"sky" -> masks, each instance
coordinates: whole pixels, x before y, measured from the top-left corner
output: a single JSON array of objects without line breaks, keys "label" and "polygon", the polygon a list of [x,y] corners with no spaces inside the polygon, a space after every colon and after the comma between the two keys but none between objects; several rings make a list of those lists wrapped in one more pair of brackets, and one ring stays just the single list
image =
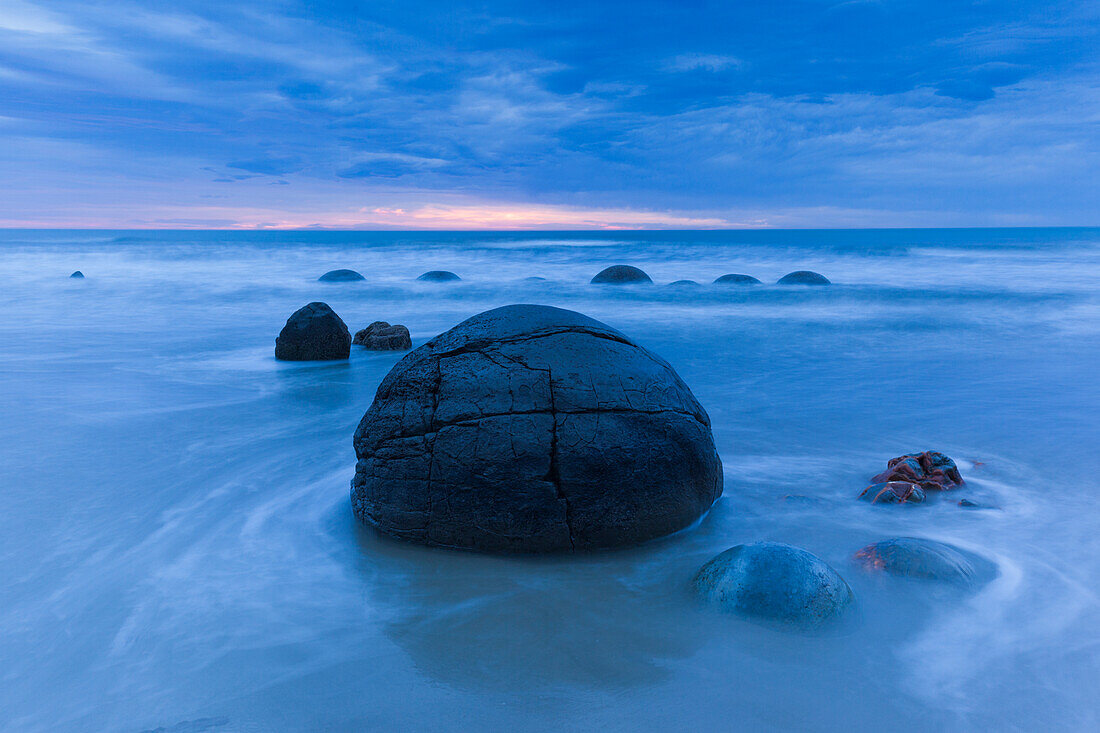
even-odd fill
[{"label": "sky", "polygon": [[145,0],[0,0],[0,227],[202,228],[515,229],[1100,225],[1100,1],[847,0],[672,1],[530,0],[445,1]]}]

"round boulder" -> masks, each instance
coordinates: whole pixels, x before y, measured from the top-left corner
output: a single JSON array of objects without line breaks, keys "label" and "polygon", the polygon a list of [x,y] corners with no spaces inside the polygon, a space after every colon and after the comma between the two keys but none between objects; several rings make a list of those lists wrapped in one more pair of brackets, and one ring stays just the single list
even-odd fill
[{"label": "round boulder", "polygon": [[404,325],[391,325],[386,322],[379,321],[373,323],[356,333],[353,340],[353,344],[362,346],[369,350],[392,351],[412,349],[412,344],[410,332]]},{"label": "round boulder", "polygon": [[419,276],[416,280],[426,282],[451,282],[460,281],[461,279],[457,274],[447,271],[434,270],[426,272]]},{"label": "round boulder", "polygon": [[579,313],[546,306],[514,305],[486,311],[437,336],[402,359],[383,380],[353,439],[358,460],[350,494],[355,516],[385,533],[422,544],[498,552],[578,551],[637,543],[677,531],[695,522],[722,493],[722,470],[706,413],[671,366],[618,331]]},{"label": "round boulder", "polygon": [[784,285],[828,285],[832,282],[822,275],[818,273],[810,271],[796,271],[788,274],[779,279],[777,284]]},{"label": "round boulder", "polygon": [[313,302],[296,311],[288,320],[276,340],[275,357],[280,360],[295,361],[336,360],[349,358],[351,338],[348,328],[339,316],[324,302]]},{"label": "round boulder", "polygon": [[83,279],[86,277],[85,276],[82,272],[78,270],[79,271],[75,271],[68,277],[72,278],[79,279]]},{"label": "round boulder", "polygon": [[713,284],[726,285],[751,285],[762,284],[760,280],[752,276],[744,274],[731,274],[721,276],[714,280]]},{"label": "round boulder", "polygon": [[854,556],[855,561],[865,569],[885,572],[891,575],[943,581],[960,585],[971,585],[975,576],[975,567],[958,549],[946,544],[930,540],[907,537],[902,537],[873,543],[857,551]]},{"label": "round boulder", "polygon": [[683,280],[679,280],[668,283],[667,287],[671,287],[679,289],[682,288],[697,288],[701,287],[700,283],[692,280],[684,279]]},{"label": "round boulder", "polygon": [[639,268],[627,265],[615,265],[606,268],[593,277],[589,283],[594,284],[647,284],[652,283],[651,277]]},{"label": "round boulder", "polygon": [[354,270],[346,269],[337,269],[326,273],[317,279],[322,282],[340,282],[361,281],[365,280],[364,276]]},{"label": "round boulder", "polygon": [[742,615],[763,620],[806,627],[818,627],[839,617],[855,598],[846,581],[827,563],[805,550],[781,543],[760,542],[735,546],[719,554],[703,566],[694,579],[695,590],[705,600]]}]

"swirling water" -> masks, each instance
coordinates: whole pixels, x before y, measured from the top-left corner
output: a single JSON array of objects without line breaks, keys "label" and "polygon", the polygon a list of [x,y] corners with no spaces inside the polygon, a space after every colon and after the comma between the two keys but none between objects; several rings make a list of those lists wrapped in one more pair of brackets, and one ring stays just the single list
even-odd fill
[{"label": "swirling water", "polygon": [[[276,232],[0,232],[0,518],[0,729],[21,731],[490,730],[1083,730],[1100,728],[1100,511],[1096,509],[1100,404],[1100,229],[476,234]],[[417,344],[480,310],[517,301],[559,305],[600,318],[671,361],[709,412],[726,473],[725,494],[696,528],[642,547],[578,557],[506,558],[409,547],[357,527],[347,498],[354,462],[350,435],[397,355],[354,351],[347,363],[286,364],[273,359],[273,339],[293,309],[324,299],[356,330],[377,319],[408,324]],[[770,630],[697,606],[688,583],[701,563],[734,543],[779,540],[809,548],[842,571],[858,597],[857,621],[842,634],[808,636]],[[973,593],[863,573],[850,556],[867,542],[901,534],[952,542],[997,564],[997,577]],[[854,498],[890,456],[928,447],[955,457],[970,485],[946,500],[919,507],[872,507]],[[818,270],[835,281],[832,287],[664,288],[663,282],[743,271],[769,282],[796,268]],[[586,284],[597,270],[620,261],[646,268],[658,285],[617,289]],[[315,278],[341,266],[362,271],[366,282],[325,284]],[[428,269],[451,269],[464,278],[454,286],[413,282]],[[961,510],[961,495],[995,508]]]}]

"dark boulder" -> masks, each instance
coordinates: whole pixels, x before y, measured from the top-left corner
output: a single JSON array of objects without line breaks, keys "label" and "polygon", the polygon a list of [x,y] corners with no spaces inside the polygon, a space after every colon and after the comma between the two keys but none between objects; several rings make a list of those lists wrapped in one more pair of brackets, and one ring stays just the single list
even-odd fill
[{"label": "dark boulder", "polygon": [[327,272],[317,279],[322,282],[342,282],[361,281],[366,279],[361,274],[353,270],[347,269],[339,269]]},{"label": "dark boulder", "polygon": [[780,543],[760,542],[735,546],[721,553],[704,565],[694,579],[694,586],[701,597],[730,611],[754,618],[806,627],[819,627],[839,617],[853,601],[852,591],[844,579],[827,563],[803,549]]},{"label": "dark boulder", "polygon": [[860,494],[859,498],[872,503],[896,504],[915,503],[922,503],[925,499],[925,493],[919,485],[902,481],[891,481],[889,482],[875,483],[868,487]]},{"label": "dark boulder", "polygon": [[412,349],[412,345],[410,333],[407,327],[399,324],[391,325],[386,322],[378,321],[357,332],[354,337],[353,344],[362,346],[369,350],[392,351]]},{"label": "dark boulder", "polygon": [[349,358],[351,337],[346,325],[328,305],[322,302],[313,302],[296,311],[288,320],[276,340],[275,355],[277,359],[291,361],[337,360]]},{"label": "dark boulder", "polygon": [[668,283],[667,287],[673,287],[678,289],[683,288],[698,288],[702,286],[696,281],[684,279],[685,280],[679,280]]},{"label": "dark boulder", "polygon": [[652,279],[643,271],[636,267],[625,265],[615,265],[606,268],[593,277],[589,283],[594,284],[637,284],[642,283],[647,284],[652,283]]},{"label": "dark boulder", "polygon": [[871,479],[872,483],[895,482],[916,483],[925,490],[948,490],[962,486],[964,482],[954,461],[942,453],[931,451],[908,454],[888,460],[888,468]]},{"label": "dark boulder", "polygon": [[855,561],[865,569],[885,572],[891,575],[944,581],[961,585],[971,585],[976,573],[974,566],[960,550],[944,543],[923,539],[903,537],[873,543],[857,551],[854,556]]},{"label": "dark boulder", "polygon": [[356,517],[390,535],[423,544],[501,552],[576,551],[637,543],[674,532],[694,523],[722,493],[722,470],[706,413],[671,366],[614,329],[581,314],[548,306],[514,305],[486,311],[435,337],[403,358],[383,380],[353,439],[358,461],[350,494]]},{"label": "dark boulder", "polygon": [[537,276],[531,276],[524,278],[524,282],[545,282],[547,279],[543,277]]},{"label": "dark boulder", "polygon": [[714,279],[713,284],[726,285],[749,285],[762,284],[760,280],[752,276],[744,274],[727,274]]},{"label": "dark boulder", "polygon": [[822,275],[818,273],[810,271],[795,271],[784,276],[778,280],[777,284],[784,285],[828,285],[832,282]]},{"label": "dark boulder", "polygon": [[85,278],[85,276],[81,271],[77,270],[78,271],[75,271],[69,276],[70,278],[83,279]]},{"label": "dark boulder", "polygon": [[426,272],[419,276],[416,280],[426,282],[451,282],[460,281],[461,279],[457,274],[447,271],[434,270]]}]

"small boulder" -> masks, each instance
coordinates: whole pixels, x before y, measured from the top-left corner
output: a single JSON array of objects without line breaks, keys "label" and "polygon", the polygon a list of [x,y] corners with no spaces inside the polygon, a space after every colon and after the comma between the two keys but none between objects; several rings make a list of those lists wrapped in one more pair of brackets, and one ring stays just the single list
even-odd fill
[{"label": "small boulder", "polygon": [[844,579],[827,563],[805,550],[781,543],[760,542],[735,546],[721,553],[704,565],[694,579],[695,589],[702,598],[723,608],[752,618],[811,628],[821,626],[841,616],[854,599],[853,593]]},{"label": "small boulder", "polygon": [[537,276],[531,276],[524,278],[524,282],[545,282],[547,279],[543,277]]},{"label": "small boulder", "polygon": [[337,269],[326,273],[317,279],[322,282],[342,282],[361,281],[365,280],[364,276],[354,270],[346,269]]},{"label": "small boulder", "polygon": [[682,288],[696,288],[701,287],[700,283],[692,280],[684,279],[683,280],[679,280],[668,283],[667,287]]},{"label": "small boulder", "polygon": [[290,316],[276,340],[275,355],[278,360],[297,361],[336,360],[349,358],[351,338],[348,328],[339,316],[324,302],[313,302],[303,307]]},{"label": "small boulder", "polygon": [[353,344],[362,346],[368,350],[391,351],[407,350],[412,348],[411,334],[405,325],[391,325],[386,322],[378,321],[357,332],[354,337]]},{"label": "small boulder", "polygon": [[606,268],[592,278],[590,284],[647,284],[652,283],[652,278],[639,268],[627,265],[615,265]]},{"label": "small boulder", "polygon": [[854,560],[866,570],[883,571],[891,575],[936,580],[962,585],[971,585],[975,576],[975,567],[958,549],[946,544],[930,540],[906,537],[880,541],[864,547],[855,553]]},{"label": "small boulder", "polygon": [[760,280],[752,276],[744,274],[732,274],[723,275],[714,280],[712,284],[725,285],[751,285],[762,284]]},{"label": "small boulder", "polygon": [[870,485],[859,495],[860,499],[874,503],[892,504],[921,503],[927,498],[922,488],[917,484],[901,481],[890,481]]},{"label": "small boulder", "polygon": [[832,282],[822,275],[818,273],[810,271],[796,271],[788,274],[779,279],[777,284],[784,285],[828,285]]},{"label": "small boulder", "polygon": [[908,454],[888,460],[888,469],[870,479],[872,483],[895,482],[916,483],[925,490],[948,490],[960,487],[964,482],[954,461],[942,453],[931,451]]},{"label": "small boulder", "polygon": [[79,279],[85,279],[85,275],[80,271],[78,270],[74,272],[68,277],[72,278]]},{"label": "small boulder", "polygon": [[462,280],[457,274],[449,271],[434,270],[426,272],[418,277],[416,281],[429,282],[454,282]]}]

